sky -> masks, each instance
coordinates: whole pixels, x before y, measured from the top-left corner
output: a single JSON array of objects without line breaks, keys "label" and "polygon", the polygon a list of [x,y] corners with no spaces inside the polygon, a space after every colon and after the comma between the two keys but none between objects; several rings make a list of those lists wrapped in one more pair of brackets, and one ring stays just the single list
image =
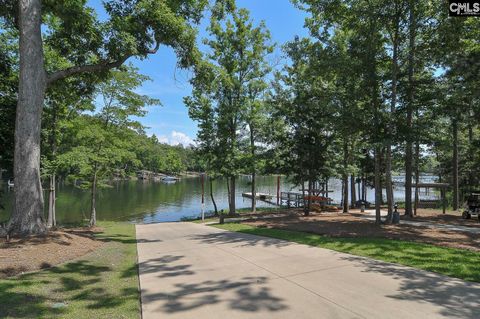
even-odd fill
[{"label": "sky", "polygon": [[[139,68],[139,72],[150,77],[151,81],[145,83],[136,92],[161,100],[161,106],[149,106],[147,116],[139,119],[142,124],[147,127],[146,131],[148,135],[155,134],[161,142],[176,145],[180,143],[186,146],[194,142],[197,131],[197,124],[189,118],[187,109],[183,102],[183,98],[191,94],[191,87],[188,82],[191,73],[176,68],[176,57],[172,50],[163,46],[155,55],[151,55],[145,60],[131,59],[127,60]],[[307,36],[308,32],[303,27],[306,14],[293,6],[289,0],[237,0],[237,6],[245,8],[249,10],[255,25],[263,20],[270,31],[273,42],[277,44],[276,52],[272,56],[272,62],[282,58],[281,45],[297,36]],[[206,28],[209,22],[205,18],[199,28],[198,42],[207,36]],[[103,11],[100,1],[89,1],[89,3],[101,16]]]}]

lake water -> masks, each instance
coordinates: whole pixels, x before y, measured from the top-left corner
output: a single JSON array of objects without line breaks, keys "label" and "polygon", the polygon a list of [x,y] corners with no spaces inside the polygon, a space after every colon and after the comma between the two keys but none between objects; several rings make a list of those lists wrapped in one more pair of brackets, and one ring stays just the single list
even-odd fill
[{"label": "lake water", "polygon": [[[169,184],[161,182],[147,181],[124,181],[116,182],[112,187],[99,190],[97,200],[97,220],[122,220],[147,223],[158,222],[177,221],[184,217],[199,216],[201,212],[201,183],[200,178],[184,178],[177,182]],[[89,217],[90,207],[90,192],[73,187],[59,185],[57,189],[57,220],[58,224],[78,222]],[[236,203],[238,208],[251,206],[251,200],[242,197],[242,192],[250,192],[250,180],[248,176],[237,178]],[[227,209],[228,205],[226,180],[215,180],[213,184],[214,194],[218,209]],[[257,191],[276,195],[277,176],[259,176],[257,180]],[[0,211],[0,222],[8,219],[11,209],[11,199],[14,191],[8,191],[5,186],[2,202],[6,209]],[[334,191],[328,195],[339,203],[341,199],[341,181],[334,179],[330,179],[329,189]],[[295,187],[283,176],[281,182],[281,191],[299,191],[299,187]],[[209,181],[205,181],[205,211],[214,210],[208,191]],[[396,200],[404,200],[404,189],[397,187],[394,194]],[[374,202],[374,189],[367,188],[367,200]],[[273,206],[257,200],[257,206]],[[423,177],[422,181],[432,181],[431,177]],[[432,193],[428,196],[437,196]]]}]

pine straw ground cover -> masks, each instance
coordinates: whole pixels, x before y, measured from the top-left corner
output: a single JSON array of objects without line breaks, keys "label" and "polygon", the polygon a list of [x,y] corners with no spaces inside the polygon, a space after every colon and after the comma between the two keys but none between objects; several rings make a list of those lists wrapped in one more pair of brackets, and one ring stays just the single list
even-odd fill
[{"label": "pine straw ground cover", "polygon": [[105,222],[100,224],[102,229],[95,233],[95,241],[98,245],[96,249],[78,259],[36,272],[29,273],[0,280],[0,318],[140,318],[139,287],[138,279],[135,230],[134,225],[126,223]]}]

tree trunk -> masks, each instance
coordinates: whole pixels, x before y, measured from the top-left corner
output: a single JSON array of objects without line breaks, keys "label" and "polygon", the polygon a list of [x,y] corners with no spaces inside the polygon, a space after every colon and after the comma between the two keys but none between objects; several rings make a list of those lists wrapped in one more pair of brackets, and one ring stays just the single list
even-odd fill
[{"label": "tree trunk", "polygon": [[229,209],[229,213],[230,215],[234,215],[236,211],[235,198],[235,191],[236,187],[235,182],[235,177],[231,176],[233,177],[230,177],[230,196]]},{"label": "tree trunk", "polygon": [[303,205],[304,215],[307,216],[308,214],[308,207],[306,199],[305,201],[306,196],[305,189],[305,184],[304,186],[305,182],[303,180],[302,183],[302,191]]},{"label": "tree trunk", "polygon": [[419,179],[420,171],[419,173],[420,167],[420,162],[419,164],[420,158],[420,147],[418,139],[415,144],[415,184],[414,211],[414,215],[417,215],[417,209],[419,198],[419,188],[418,190]]},{"label": "tree trunk", "polygon": [[374,160],[375,166],[374,164],[375,175],[374,179],[375,195],[375,210],[376,224],[381,224],[381,212],[380,207],[382,199],[381,178],[380,151],[380,147],[377,146],[375,149]]},{"label": "tree trunk", "polygon": [[311,194],[312,184],[310,180],[308,182],[308,188],[307,193],[308,198],[307,200],[306,209],[304,210],[304,214],[305,216],[309,216],[310,212],[311,204]]},{"label": "tree trunk", "polygon": [[362,201],[366,201],[367,195],[366,179],[367,179],[366,173],[363,173],[361,182],[362,186],[362,190],[361,188],[362,193],[361,197]]},{"label": "tree trunk", "polygon": [[394,115],[396,111],[397,91],[398,61],[399,34],[400,22],[400,10],[398,7],[398,2],[395,2],[396,6],[396,11],[394,29],[392,37],[392,49],[393,53],[392,58],[392,82],[390,108],[390,119],[387,127],[388,133],[388,141],[386,155],[386,165],[385,174],[386,192],[388,211],[386,222],[391,224],[393,216],[393,209],[394,201],[392,177],[391,170],[392,172],[392,145],[394,133],[393,131],[394,123]]},{"label": "tree trunk", "polygon": [[210,195],[212,202],[214,206],[214,215],[217,216],[218,216],[218,211],[217,207],[213,194],[213,182],[211,178],[209,178],[210,190]]},{"label": "tree trunk", "polygon": [[251,187],[252,197],[251,210],[254,214],[256,211],[256,175],[254,170],[252,173],[252,183]]},{"label": "tree trunk", "polygon": [[[348,166],[348,145],[345,137],[344,139],[344,143],[343,147],[344,153],[344,159],[343,186],[343,213],[348,213],[349,211],[349,203],[348,205],[349,198],[348,193],[349,195],[348,186],[348,172],[347,174]],[[327,192],[327,196],[328,198],[328,194]]]},{"label": "tree trunk", "polygon": [[56,211],[55,207],[56,203],[56,176],[57,175],[54,174],[50,175],[49,184],[49,201],[48,214],[47,225],[49,228],[57,226],[56,225]]},{"label": "tree trunk", "polygon": [[41,0],[19,0],[19,18],[20,40],[19,48],[20,60],[19,85],[15,132],[14,171],[15,190],[14,195],[14,209],[8,225],[8,232],[24,235],[46,233],[47,229],[43,214],[43,197],[40,173],[40,150],[41,116],[46,86],[46,76],[44,68],[44,60],[41,33]]},{"label": "tree trunk", "polygon": [[452,171],[453,169],[452,176],[453,198],[452,203],[452,207],[454,211],[458,210],[459,206],[459,189],[458,166],[458,121],[455,116],[452,121],[453,144]]},{"label": "tree trunk", "polygon": [[228,203],[230,209],[231,196],[230,193],[231,195],[230,188],[230,179],[231,178],[227,177],[227,181],[226,185],[227,187],[227,191]]},{"label": "tree trunk", "polygon": [[[56,206],[56,175],[54,171],[50,176],[49,199],[47,226],[50,228],[56,226],[56,209],[55,204]],[[50,141],[51,155],[53,160],[55,160],[57,148],[56,138],[57,116],[57,110],[55,105],[53,105],[52,128],[51,127]]]},{"label": "tree trunk", "polygon": [[415,51],[416,23],[415,10],[414,10],[416,3],[414,0],[409,0],[409,7],[410,12],[409,17],[409,41],[408,64],[408,81],[407,104],[406,102],[407,110],[406,122],[407,126],[405,163],[405,215],[412,216],[412,172],[413,168],[412,151],[413,146],[412,137],[413,118],[414,100],[414,73]]},{"label": "tree trunk", "polygon": [[251,191],[252,195],[251,210],[254,214],[256,211],[256,171],[255,154],[254,133],[254,131],[252,125],[250,125],[250,146],[251,150],[252,170],[252,180]]},{"label": "tree trunk", "polygon": [[355,180],[355,176],[352,174],[350,177],[350,184],[351,202],[351,208],[355,208],[356,197]]},{"label": "tree trunk", "polygon": [[96,225],[96,198],[97,178],[97,170],[95,166],[95,169],[92,181],[91,198],[91,210],[90,223],[90,227],[92,227]]}]

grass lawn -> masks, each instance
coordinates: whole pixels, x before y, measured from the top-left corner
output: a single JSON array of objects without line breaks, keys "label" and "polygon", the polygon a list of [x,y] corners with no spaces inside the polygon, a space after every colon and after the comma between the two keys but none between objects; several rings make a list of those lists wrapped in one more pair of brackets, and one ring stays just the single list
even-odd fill
[{"label": "grass lawn", "polygon": [[0,318],[140,318],[140,309],[138,283],[135,229],[134,225],[126,223],[104,222],[98,226],[104,227],[104,231],[96,236],[105,242],[103,246],[79,259],[49,269],[12,278],[0,280]]},{"label": "grass lawn", "polygon": [[216,227],[227,230],[262,236],[277,238],[302,244],[311,245],[351,254],[404,265],[470,281],[480,282],[480,253],[467,250],[447,248],[426,244],[379,238],[340,238],[328,237],[309,233],[276,229],[255,227],[248,225],[237,223],[230,223],[222,225],[213,225]]},{"label": "grass lawn", "polygon": [[[257,213],[264,212],[273,212],[279,209],[276,207],[257,207],[256,210]],[[191,217],[187,217],[182,219],[182,221],[186,221],[196,223],[203,223],[201,219],[201,217],[193,216]],[[251,213],[251,209],[249,208],[238,208],[240,209],[236,209],[237,214],[241,215]],[[218,222],[219,218],[217,217],[205,217],[204,221],[205,223],[212,222]],[[205,212],[205,216],[209,216],[213,215],[213,211]],[[224,215],[226,219],[231,218],[227,216],[229,215]],[[240,216],[236,216],[235,218],[242,217]]]}]

